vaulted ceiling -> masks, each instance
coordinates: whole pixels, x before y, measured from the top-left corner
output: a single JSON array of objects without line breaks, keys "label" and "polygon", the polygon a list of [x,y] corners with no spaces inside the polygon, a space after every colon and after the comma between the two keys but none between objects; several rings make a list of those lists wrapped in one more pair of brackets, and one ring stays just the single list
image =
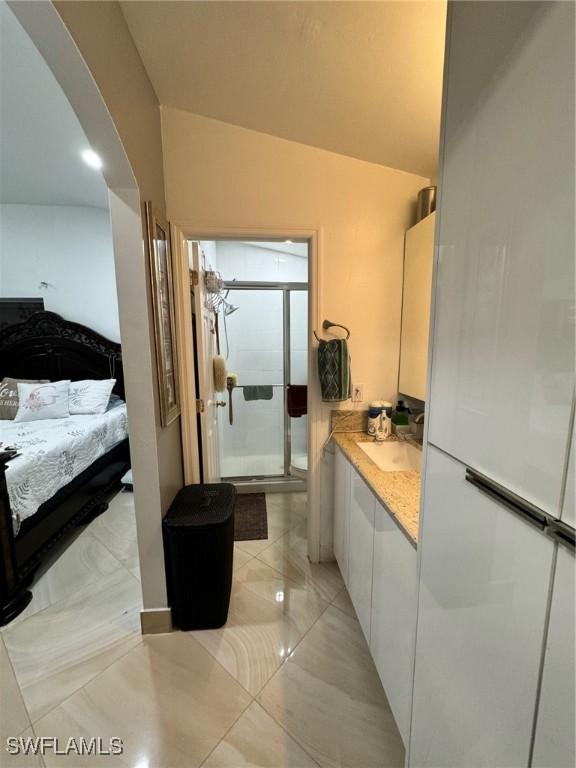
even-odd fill
[{"label": "vaulted ceiling", "polygon": [[238,1],[186,2],[129,0],[122,3],[124,15],[161,104],[185,110],[291,140],[427,176],[434,174],[437,164],[446,6],[444,0],[377,2],[250,2]]},{"label": "vaulted ceiling", "polygon": [[0,203],[47,205],[84,205],[104,208],[108,206],[108,190],[101,172],[87,166],[80,155],[89,145],[78,119],[60,86],[39,52],[8,6],[0,0]]}]

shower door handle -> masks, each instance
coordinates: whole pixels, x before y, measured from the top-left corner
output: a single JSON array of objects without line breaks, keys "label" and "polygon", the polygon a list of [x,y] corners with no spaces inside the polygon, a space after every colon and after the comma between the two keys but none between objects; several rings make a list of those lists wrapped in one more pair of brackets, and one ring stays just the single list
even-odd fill
[{"label": "shower door handle", "polygon": [[229,424],[233,426],[233,402],[232,400],[234,388],[232,387],[228,389],[229,399]]}]

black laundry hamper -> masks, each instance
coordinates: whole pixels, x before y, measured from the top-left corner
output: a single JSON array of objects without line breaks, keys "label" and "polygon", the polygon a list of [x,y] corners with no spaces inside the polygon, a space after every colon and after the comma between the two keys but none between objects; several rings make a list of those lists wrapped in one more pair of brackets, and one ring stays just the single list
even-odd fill
[{"label": "black laundry hamper", "polygon": [[168,594],[174,624],[183,630],[218,628],[226,623],[231,593],[233,565],[235,487],[230,483],[188,485],[179,491],[163,521],[163,533]]}]

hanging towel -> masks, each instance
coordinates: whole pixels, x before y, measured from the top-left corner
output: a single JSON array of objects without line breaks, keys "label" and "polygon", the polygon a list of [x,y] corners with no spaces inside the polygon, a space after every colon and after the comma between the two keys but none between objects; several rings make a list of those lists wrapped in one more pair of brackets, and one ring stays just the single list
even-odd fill
[{"label": "hanging towel", "polygon": [[273,396],[273,387],[270,385],[248,386],[243,386],[243,392],[245,401],[268,400],[272,400]]},{"label": "hanging towel", "polygon": [[318,350],[318,367],[322,398],[325,402],[334,402],[345,401],[351,397],[351,385],[350,360],[347,341],[343,339],[334,339],[332,340],[320,340]]},{"label": "hanging towel", "polygon": [[287,409],[289,417],[300,417],[307,414],[307,385],[288,385],[287,392]]}]

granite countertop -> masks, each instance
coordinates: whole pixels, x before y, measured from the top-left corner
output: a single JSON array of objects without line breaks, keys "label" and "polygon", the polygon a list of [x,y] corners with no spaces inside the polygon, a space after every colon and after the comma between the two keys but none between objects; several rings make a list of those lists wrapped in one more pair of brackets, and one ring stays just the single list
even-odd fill
[{"label": "granite countertop", "polygon": [[[366,432],[358,431],[334,431],[333,440],[367,483],[377,497],[384,505],[413,546],[417,546],[419,523],[420,481],[420,473],[414,470],[404,471],[382,471],[355,443],[374,440]],[[420,448],[419,444],[413,443]]]}]

